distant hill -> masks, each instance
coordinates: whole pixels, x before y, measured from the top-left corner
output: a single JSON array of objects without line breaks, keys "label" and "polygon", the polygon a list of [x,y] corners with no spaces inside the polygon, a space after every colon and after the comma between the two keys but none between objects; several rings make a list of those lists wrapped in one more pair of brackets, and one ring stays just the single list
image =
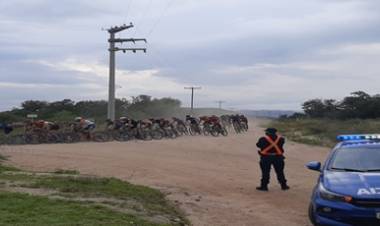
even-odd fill
[{"label": "distant hill", "polygon": [[296,111],[278,110],[241,110],[240,112],[244,114],[245,115],[252,117],[256,117],[273,118],[278,118],[283,115],[292,115],[297,112]]}]

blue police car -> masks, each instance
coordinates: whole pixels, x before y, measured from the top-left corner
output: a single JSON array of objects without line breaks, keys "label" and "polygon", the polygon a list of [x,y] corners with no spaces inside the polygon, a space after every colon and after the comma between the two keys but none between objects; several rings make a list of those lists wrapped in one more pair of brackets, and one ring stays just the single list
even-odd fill
[{"label": "blue police car", "polygon": [[316,226],[326,225],[331,226],[380,226],[380,135],[341,135],[337,139],[340,141],[330,153],[323,166],[318,162],[311,162],[306,165],[309,169],[321,172],[317,184],[314,188],[309,209],[309,217],[312,223]]}]

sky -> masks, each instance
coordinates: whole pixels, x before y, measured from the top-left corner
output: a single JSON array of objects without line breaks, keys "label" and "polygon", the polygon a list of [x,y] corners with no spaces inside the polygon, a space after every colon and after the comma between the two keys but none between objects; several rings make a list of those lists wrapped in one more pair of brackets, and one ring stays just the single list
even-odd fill
[{"label": "sky", "polygon": [[331,98],[340,99],[354,91],[361,90],[373,95],[379,93],[380,76],[380,1],[375,0],[192,0],[11,0],[0,0],[0,110],[9,110],[20,105],[26,99],[53,101],[69,98],[76,101],[108,99],[108,33],[106,29],[112,26],[133,23],[134,27],[116,35],[121,38],[146,38],[149,43],[123,44],[122,47],[147,47],[147,53],[116,53],[116,97],[128,99],[143,93],[157,98],[170,97],[180,99],[185,107],[190,105],[190,90],[184,90],[184,86],[199,86],[203,88],[195,91],[195,107],[218,107],[217,100],[225,101],[223,108],[231,109],[300,110],[302,102],[314,98]]}]

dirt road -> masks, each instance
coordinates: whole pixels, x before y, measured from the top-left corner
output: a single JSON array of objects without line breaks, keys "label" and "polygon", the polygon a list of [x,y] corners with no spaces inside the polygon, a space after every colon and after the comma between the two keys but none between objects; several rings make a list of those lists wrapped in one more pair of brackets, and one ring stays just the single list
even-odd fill
[{"label": "dirt road", "polygon": [[313,160],[323,161],[328,151],[327,149],[309,146],[290,142],[286,143],[286,172],[291,190],[285,192],[280,190],[273,171],[270,192],[266,193],[256,191],[255,187],[259,183],[260,175],[257,152],[254,144],[263,131],[257,121],[252,124],[249,132],[242,135],[231,134],[230,136],[217,138],[209,137],[185,137],[173,140],[168,140],[145,142],[140,141],[136,142],[88,143],[48,145],[14,146],[4,146],[0,148],[0,153],[10,156],[11,162],[17,166],[26,169],[40,171],[59,169],[74,169],[86,174],[93,174],[101,176],[111,176],[137,183],[158,188],[167,193],[169,198],[178,203],[196,226],[222,225],[231,226],[305,226],[310,225],[307,218],[307,209],[311,190],[318,174],[304,169],[304,163]]}]

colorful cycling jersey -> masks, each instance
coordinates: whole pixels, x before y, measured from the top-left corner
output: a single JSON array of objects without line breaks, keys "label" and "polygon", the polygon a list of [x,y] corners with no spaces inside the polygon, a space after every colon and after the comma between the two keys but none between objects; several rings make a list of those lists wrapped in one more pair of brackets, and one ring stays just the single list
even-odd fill
[{"label": "colorful cycling jersey", "polygon": [[43,120],[38,120],[34,122],[33,121],[32,126],[33,126],[40,129],[43,129],[45,125],[45,121]]},{"label": "colorful cycling jersey", "polygon": [[219,122],[219,118],[216,116],[212,116],[208,118],[210,119],[208,121],[212,123],[218,123]]},{"label": "colorful cycling jersey", "polygon": [[95,128],[95,123],[91,121],[86,119],[82,119],[80,122],[80,127],[83,129]]},{"label": "colorful cycling jersey", "polygon": [[187,120],[188,121],[192,124],[193,124],[197,125],[198,123],[197,119],[193,117],[188,117]]}]

